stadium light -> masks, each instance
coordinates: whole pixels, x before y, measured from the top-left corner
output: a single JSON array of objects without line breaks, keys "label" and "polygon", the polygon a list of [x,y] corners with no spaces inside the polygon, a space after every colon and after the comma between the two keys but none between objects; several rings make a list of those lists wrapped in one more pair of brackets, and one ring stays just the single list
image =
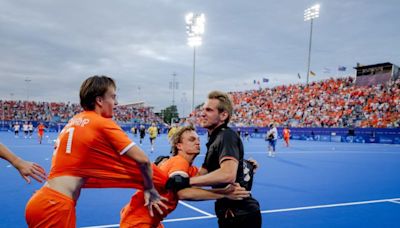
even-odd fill
[{"label": "stadium light", "polygon": [[197,46],[201,46],[202,42],[202,35],[204,34],[205,22],[205,18],[204,14],[200,13],[201,14],[196,14],[191,12],[187,14],[185,18],[188,37],[188,45],[193,48],[193,80],[192,101],[192,111],[194,110],[194,106],[195,104],[194,100],[195,88],[195,70],[196,52],[196,48]]},{"label": "stadium light", "polygon": [[307,78],[307,86],[309,82],[310,67],[311,57],[312,36],[313,26],[313,21],[314,19],[319,17],[320,4],[317,4],[309,8],[307,8],[304,12],[304,21],[310,21],[310,33],[309,46],[308,59]]}]

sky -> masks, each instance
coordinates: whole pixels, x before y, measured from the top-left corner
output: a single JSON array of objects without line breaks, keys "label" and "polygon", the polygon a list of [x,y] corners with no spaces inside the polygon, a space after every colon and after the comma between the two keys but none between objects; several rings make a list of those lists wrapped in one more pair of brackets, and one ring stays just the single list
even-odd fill
[{"label": "sky", "polygon": [[[400,65],[400,17],[398,0],[323,0],[319,1],[301,0],[254,0],[250,1],[234,0],[90,0],[0,0],[0,99],[47,101],[79,103],[79,87],[86,78],[93,75],[106,75],[116,79],[119,104],[125,104],[143,101],[157,112],[171,105],[173,101],[181,115],[186,116],[192,108],[193,76],[193,48],[188,46],[185,22],[185,15],[189,12],[204,13],[206,18],[203,44],[196,49],[196,66],[194,105],[202,104],[210,90],[238,91],[298,83],[306,83],[310,29],[310,21],[304,22],[304,10],[315,4],[320,4],[320,17],[314,20],[310,68],[316,75],[309,81],[318,81],[333,77],[341,77],[355,74],[353,67],[358,63],[366,65],[387,62]],[[173,92],[169,86],[174,74],[179,87]],[[346,66],[346,71],[337,72],[338,66]],[[263,83],[262,78],[269,78],[269,83]],[[261,81],[260,85],[254,84],[254,80]]]}]

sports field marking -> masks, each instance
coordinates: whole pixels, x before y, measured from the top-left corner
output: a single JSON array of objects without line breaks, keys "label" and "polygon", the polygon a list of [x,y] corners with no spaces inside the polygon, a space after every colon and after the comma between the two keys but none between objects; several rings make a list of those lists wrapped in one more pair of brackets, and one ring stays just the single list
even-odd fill
[{"label": "sports field marking", "polygon": [[[362,151],[364,152],[356,151],[335,151],[323,150],[320,150],[316,151],[303,151],[289,152],[283,151],[285,152],[275,152],[276,155],[295,154],[399,154],[400,156],[400,152],[388,151],[378,151],[374,152],[370,151]],[[244,154],[263,154],[268,155],[268,153],[266,152],[247,152]]]},{"label": "sports field marking", "polygon": [[182,201],[179,201],[179,204],[181,204],[189,208],[198,212],[207,216],[214,216],[214,215],[204,211],[193,206],[189,204]]},{"label": "sports field marking", "polygon": [[400,204],[400,201],[392,200],[391,200],[388,202],[397,203],[395,204]]},{"label": "sports field marking", "polygon": [[[393,198],[391,199],[372,200],[368,201],[361,201],[344,203],[332,204],[321,205],[311,206],[302,207],[290,208],[283,209],[267,210],[261,211],[262,214],[279,213],[281,212],[296,211],[315,209],[326,208],[340,207],[347,206],[360,205],[378,203],[390,202],[395,203],[399,203],[400,198]],[[163,223],[171,222],[184,221],[215,218],[217,216],[209,214],[211,215],[206,216],[190,217],[185,218],[169,219],[164,220]],[[110,225],[93,226],[81,227],[82,228],[100,228],[119,227],[119,224],[112,224]]]},{"label": "sports field marking", "polygon": [[390,202],[400,200],[400,198],[395,198],[391,199],[374,200],[366,201],[362,201],[354,202],[342,203],[334,204],[320,205],[312,206],[300,207],[283,209],[267,210],[260,212],[263,213],[270,213],[285,212],[292,211],[307,210],[311,209],[328,208],[337,207],[350,206],[357,205],[370,204],[377,203]]}]

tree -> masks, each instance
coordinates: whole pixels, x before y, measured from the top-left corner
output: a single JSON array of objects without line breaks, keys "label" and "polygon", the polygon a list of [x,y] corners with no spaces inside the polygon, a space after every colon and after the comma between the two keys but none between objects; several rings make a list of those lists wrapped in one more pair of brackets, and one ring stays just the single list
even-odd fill
[{"label": "tree", "polygon": [[161,111],[161,112],[163,119],[164,122],[169,124],[173,118],[175,119],[179,119],[179,115],[178,114],[176,105],[172,105],[162,110]]}]

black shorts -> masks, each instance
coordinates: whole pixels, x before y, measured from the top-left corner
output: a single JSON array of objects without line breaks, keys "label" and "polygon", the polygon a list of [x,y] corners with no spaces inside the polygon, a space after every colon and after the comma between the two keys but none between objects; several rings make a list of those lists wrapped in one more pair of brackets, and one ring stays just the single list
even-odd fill
[{"label": "black shorts", "polygon": [[245,215],[241,215],[233,217],[223,218],[218,218],[218,220],[219,228],[261,228],[262,223],[262,219],[260,211],[256,211]]},{"label": "black shorts", "polygon": [[150,143],[154,143],[152,142],[155,141],[156,138],[151,138],[150,136]]}]

